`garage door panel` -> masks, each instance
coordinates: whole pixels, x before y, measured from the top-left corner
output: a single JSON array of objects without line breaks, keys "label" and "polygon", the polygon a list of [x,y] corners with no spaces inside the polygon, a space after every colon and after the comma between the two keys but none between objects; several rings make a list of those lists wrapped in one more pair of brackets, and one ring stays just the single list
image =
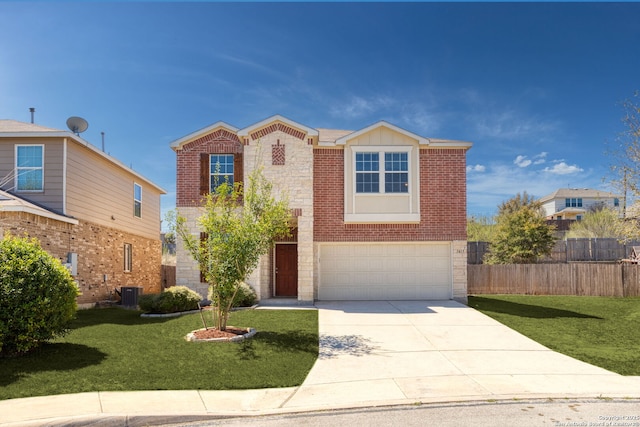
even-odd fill
[{"label": "garage door panel", "polygon": [[364,244],[320,244],[320,276],[318,292],[318,298],[322,300],[353,300],[418,299],[449,299],[452,295],[452,272],[450,243],[441,243]]}]

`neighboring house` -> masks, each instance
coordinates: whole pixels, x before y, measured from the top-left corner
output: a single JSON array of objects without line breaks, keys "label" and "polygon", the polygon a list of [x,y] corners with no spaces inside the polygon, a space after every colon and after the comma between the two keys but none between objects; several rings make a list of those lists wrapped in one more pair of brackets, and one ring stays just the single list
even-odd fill
[{"label": "neighboring house", "polygon": [[583,218],[586,212],[593,208],[602,207],[607,207],[616,210],[622,217],[621,197],[617,195],[604,191],[589,189],[565,188],[561,188],[550,194],[539,199],[545,212],[547,219],[552,220],[579,220]]},{"label": "neighboring house", "polygon": [[[196,220],[201,214],[202,196],[210,191],[216,174],[241,182],[256,166],[262,166],[267,179],[273,183],[275,194],[286,191],[293,217],[292,237],[276,243],[271,253],[264,257],[248,281],[261,299],[288,297],[307,303],[315,300],[466,299],[466,153],[472,143],[425,138],[383,121],[356,131],[314,129],[278,115],[240,129],[220,121],[175,141],[170,145],[177,155],[177,208],[194,234],[199,233]],[[185,250],[181,242],[177,242],[177,284],[188,286],[206,295],[208,285],[201,282],[198,266]]]},{"label": "neighboring house", "polygon": [[79,306],[90,306],[99,301],[115,297],[115,290],[123,286],[143,287],[143,293],[160,292],[161,243],[160,238],[160,195],[166,193],[163,189],[71,132],[10,120],[0,120],[0,217],[0,232],[10,231],[13,235],[37,237],[45,250],[69,266],[82,294],[78,299]]}]

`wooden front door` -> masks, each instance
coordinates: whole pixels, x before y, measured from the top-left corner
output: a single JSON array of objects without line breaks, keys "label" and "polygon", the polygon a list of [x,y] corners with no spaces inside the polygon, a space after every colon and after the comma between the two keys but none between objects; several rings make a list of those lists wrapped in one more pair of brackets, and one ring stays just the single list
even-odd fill
[{"label": "wooden front door", "polygon": [[276,244],[275,249],[275,296],[288,297],[292,297],[297,296],[298,279],[297,256],[297,244]]}]

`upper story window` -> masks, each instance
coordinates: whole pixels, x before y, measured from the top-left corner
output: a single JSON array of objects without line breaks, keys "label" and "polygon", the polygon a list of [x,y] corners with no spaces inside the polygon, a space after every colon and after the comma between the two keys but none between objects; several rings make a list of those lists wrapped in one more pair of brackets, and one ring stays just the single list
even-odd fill
[{"label": "upper story window", "polygon": [[215,192],[216,188],[223,183],[226,182],[230,185],[234,184],[234,154],[210,154],[210,192]]},{"label": "upper story window", "polygon": [[44,179],[43,171],[44,169],[44,145],[16,145],[15,169],[16,175],[15,185],[17,191],[43,191],[44,187],[43,183]]},{"label": "upper story window", "polygon": [[582,198],[566,198],[565,201],[565,207],[581,207],[583,206],[583,202]]},{"label": "upper story window", "polygon": [[356,193],[408,193],[409,189],[409,164],[407,152],[355,152]]},{"label": "upper story window", "polygon": [[140,218],[141,218],[142,194],[142,188],[139,184],[135,183],[134,184],[134,216]]},{"label": "upper story window", "polygon": [[380,180],[379,175],[379,153],[365,152],[356,153],[355,159],[356,167],[356,193],[378,193]]}]

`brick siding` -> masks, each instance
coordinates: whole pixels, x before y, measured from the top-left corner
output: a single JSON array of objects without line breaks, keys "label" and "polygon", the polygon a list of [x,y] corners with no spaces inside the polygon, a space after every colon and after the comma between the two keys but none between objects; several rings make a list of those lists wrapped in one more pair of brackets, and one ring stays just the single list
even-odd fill
[{"label": "brick siding", "polygon": [[[79,305],[91,305],[99,301],[109,299],[110,294],[114,294],[114,289],[123,286],[135,286],[143,288],[143,293],[157,293],[161,291],[161,239],[149,239],[111,228],[80,220],[78,226],[23,212],[3,212],[0,218],[0,232],[9,232],[13,235],[35,237],[39,240],[42,247],[50,254],[65,263],[69,252],[78,253],[78,274],[75,278],[82,293],[77,299]],[[124,274],[124,253],[123,248],[125,243],[132,244],[133,260],[132,271]],[[107,281],[103,281],[106,273]]]},{"label": "brick siding", "polygon": [[466,157],[464,149],[420,149],[420,155],[420,215],[421,219],[419,224],[344,224],[344,152],[340,149],[314,149],[314,241],[320,242],[357,241],[441,241],[466,240]]},{"label": "brick siding", "polygon": [[208,134],[185,145],[176,151],[176,207],[192,207],[201,205],[201,198],[199,185],[200,179],[200,154],[205,153],[214,154],[218,153],[229,154],[243,153],[243,146],[237,136],[223,129],[218,130],[218,131]]}]

